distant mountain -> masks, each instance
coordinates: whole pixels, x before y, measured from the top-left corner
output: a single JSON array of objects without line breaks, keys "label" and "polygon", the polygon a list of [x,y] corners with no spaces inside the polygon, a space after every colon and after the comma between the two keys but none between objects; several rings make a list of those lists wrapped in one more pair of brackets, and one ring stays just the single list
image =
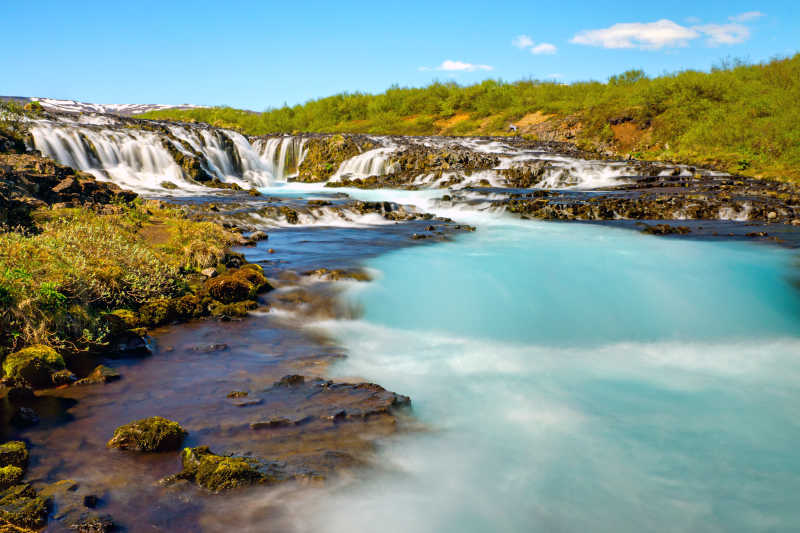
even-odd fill
[{"label": "distant mountain", "polygon": [[0,100],[11,100],[24,104],[33,101],[38,101],[45,109],[53,111],[66,112],[101,113],[129,116],[155,110],[172,109],[186,109],[206,107],[186,104],[180,105],[150,104],[101,104],[87,103],[70,100],[62,100],[49,98],[6,96],[0,96]]}]

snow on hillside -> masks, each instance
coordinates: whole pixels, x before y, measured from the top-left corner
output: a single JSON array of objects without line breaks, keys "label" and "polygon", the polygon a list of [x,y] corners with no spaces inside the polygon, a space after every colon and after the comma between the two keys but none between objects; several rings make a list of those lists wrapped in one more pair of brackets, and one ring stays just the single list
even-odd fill
[{"label": "snow on hillside", "polygon": [[58,99],[33,97],[29,98],[21,97],[0,97],[0,99],[10,99],[18,101],[38,101],[45,109],[53,111],[64,112],[101,113],[124,115],[129,116],[154,110],[167,109],[184,109],[205,107],[186,104],[180,105],[148,104],[99,104],[87,103],[70,100],[62,100]]}]

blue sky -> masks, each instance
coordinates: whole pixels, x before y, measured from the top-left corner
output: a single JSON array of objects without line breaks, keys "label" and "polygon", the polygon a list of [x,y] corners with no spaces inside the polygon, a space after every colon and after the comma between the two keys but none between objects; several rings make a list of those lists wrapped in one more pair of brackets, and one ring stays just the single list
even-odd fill
[{"label": "blue sky", "polygon": [[226,105],[258,110],[346,91],[380,92],[393,84],[418,87],[436,79],[472,83],[489,77],[510,80],[532,77],[568,81],[598,79],[635,67],[656,74],[689,68],[706,69],[728,56],[757,62],[800,51],[800,11],[788,0],[671,1],[562,1],[480,2],[462,1],[390,2],[305,1],[257,2],[149,2],[37,2],[34,9],[27,3],[7,0],[2,8],[3,20],[0,33],[0,94],[62,98],[101,103],[146,103]]}]

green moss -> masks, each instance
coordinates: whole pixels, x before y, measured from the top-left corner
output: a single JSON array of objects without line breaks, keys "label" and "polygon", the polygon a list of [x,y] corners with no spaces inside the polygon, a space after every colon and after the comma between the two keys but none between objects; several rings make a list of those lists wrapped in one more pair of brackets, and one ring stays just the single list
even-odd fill
[{"label": "green moss", "polygon": [[133,311],[125,309],[119,309],[106,314],[104,317],[108,323],[112,333],[119,334],[139,326],[139,318]]},{"label": "green moss", "polygon": [[171,300],[166,298],[158,298],[145,303],[139,310],[139,315],[140,323],[147,326],[159,326],[170,322],[175,319],[174,309],[171,304]]},{"label": "green moss", "polygon": [[204,488],[215,493],[251,485],[279,481],[282,477],[273,464],[264,463],[255,459],[246,457],[224,456],[212,453],[208,447],[201,446],[193,448],[185,448],[181,455],[184,470],[180,473],[178,477],[192,481]]},{"label": "green moss", "polygon": [[12,465],[24,469],[27,465],[29,457],[29,453],[24,442],[20,441],[10,441],[0,445],[0,466],[7,466]]},{"label": "green moss", "polygon": [[13,486],[0,493],[0,517],[16,526],[37,529],[42,528],[46,524],[48,511],[46,501],[37,494],[30,485],[24,484]]},{"label": "green moss", "polygon": [[113,436],[106,446],[110,447],[147,452],[169,451],[178,449],[187,433],[178,423],[161,417],[155,416],[124,425],[116,429]]},{"label": "green moss", "polygon": [[203,286],[210,296],[221,303],[226,304],[254,299],[256,295],[272,288],[263,274],[261,268],[257,265],[248,265],[239,269],[231,270],[216,277],[208,279]]},{"label": "green moss", "polygon": [[0,490],[4,490],[20,482],[24,474],[24,469],[11,465],[0,468]]},{"label": "green moss", "polygon": [[235,318],[247,316],[248,312],[255,309],[259,306],[255,301],[249,300],[245,300],[245,301],[226,304],[215,302],[210,305],[210,310],[211,316],[219,318]]},{"label": "green moss", "polygon": [[2,366],[5,377],[10,379],[27,383],[36,388],[41,388],[52,385],[51,375],[56,372],[65,368],[65,363],[62,357],[53,349],[44,345],[34,345],[18,351],[7,356]]}]

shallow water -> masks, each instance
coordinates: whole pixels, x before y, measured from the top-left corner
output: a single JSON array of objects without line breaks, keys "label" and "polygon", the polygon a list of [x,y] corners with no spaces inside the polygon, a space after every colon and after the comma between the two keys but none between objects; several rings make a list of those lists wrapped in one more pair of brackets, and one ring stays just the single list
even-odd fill
[{"label": "shallow water", "polygon": [[587,225],[521,222],[488,217],[478,231],[449,243],[403,249],[371,260],[366,264],[382,273],[380,279],[351,291],[347,296],[365,310],[362,320],[322,324],[348,349],[349,359],[335,367],[340,376],[359,375],[412,397],[416,416],[432,430],[386,442],[381,454],[388,467],[365,482],[338,487],[321,495],[295,519],[302,531],[360,531],[380,524],[383,531],[788,531],[800,528],[796,496],[800,490],[800,381],[800,295],[791,282],[796,259],[789,251],[762,246],[655,238],[628,231]]}]

